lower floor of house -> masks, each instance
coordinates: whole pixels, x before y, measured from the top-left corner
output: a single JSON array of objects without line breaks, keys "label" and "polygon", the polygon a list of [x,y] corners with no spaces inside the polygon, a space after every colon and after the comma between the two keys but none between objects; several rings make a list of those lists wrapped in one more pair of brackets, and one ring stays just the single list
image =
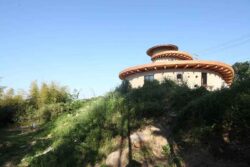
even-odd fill
[{"label": "lower floor of house", "polygon": [[145,81],[157,80],[160,82],[164,81],[164,79],[167,79],[172,80],[179,84],[187,84],[187,86],[191,88],[195,88],[203,86],[207,88],[207,89],[211,91],[219,89],[223,87],[227,87],[228,86],[225,82],[220,74],[212,71],[201,69],[169,69],[165,70],[160,70],[145,72],[134,74],[127,77],[126,80],[128,80],[133,88],[143,87]]}]

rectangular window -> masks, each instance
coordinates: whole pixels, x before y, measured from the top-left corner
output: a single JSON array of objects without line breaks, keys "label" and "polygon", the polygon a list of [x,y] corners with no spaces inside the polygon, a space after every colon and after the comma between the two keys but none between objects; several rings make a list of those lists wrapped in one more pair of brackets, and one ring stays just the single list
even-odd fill
[{"label": "rectangular window", "polygon": [[201,82],[202,87],[203,86],[207,86],[207,73],[203,72],[202,71]]},{"label": "rectangular window", "polygon": [[154,75],[145,75],[144,77],[144,81],[153,81],[154,79]]},{"label": "rectangular window", "polygon": [[177,79],[178,83],[182,82],[183,80],[183,75],[181,74],[177,74]]}]

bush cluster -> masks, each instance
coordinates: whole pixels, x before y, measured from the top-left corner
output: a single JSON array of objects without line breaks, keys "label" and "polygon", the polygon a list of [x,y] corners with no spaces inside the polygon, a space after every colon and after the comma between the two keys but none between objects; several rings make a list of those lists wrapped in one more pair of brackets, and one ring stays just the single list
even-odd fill
[{"label": "bush cluster", "polygon": [[[145,83],[143,87],[135,89],[131,89],[131,87],[127,81],[123,82],[116,90],[100,98],[88,101],[79,111],[67,116],[61,115],[54,124],[51,133],[53,137],[53,146],[54,150],[44,155],[32,159],[31,164],[35,166],[41,166],[45,164],[49,166],[67,166],[71,165],[76,166],[93,166],[104,159],[113,149],[111,140],[118,136],[124,137],[129,136],[130,132],[142,125],[144,120],[154,120],[158,121],[162,117],[168,117],[172,114],[176,117],[171,124],[173,128],[173,138],[180,142],[184,142],[189,141],[193,145],[202,145],[218,153],[220,148],[226,150],[217,146],[223,146],[227,142],[228,146],[236,144],[244,145],[244,148],[248,148],[249,144],[250,120],[249,104],[250,100],[250,79],[246,78],[237,80],[231,88],[226,88],[212,92],[208,91],[204,88],[189,89],[186,85],[176,85],[173,81],[166,80],[161,83],[154,81]],[[244,160],[247,160],[247,155],[244,151],[242,155],[246,156]],[[228,141],[225,140],[225,135],[228,135]],[[62,161],[63,157],[68,157]]]},{"label": "bush cluster", "polygon": [[[143,120],[154,120],[159,121],[163,117],[169,118],[175,116],[171,124],[173,130],[172,137],[181,142],[188,142],[193,145],[198,144],[198,146],[202,145],[217,153],[221,150],[225,152],[237,152],[245,160],[250,159],[247,154],[247,150],[234,150],[235,146],[243,146],[238,148],[249,148],[250,134],[250,77],[248,77],[250,66],[243,63],[243,67],[239,64],[235,65],[235,69],[237,78],[234,83],[230,88],[225,88],[213,92],[209,92],[204,88],[189,89],[186,85],[177,85],[172,81],[166,80],[160,83],[156,81],[146,82],[143,87],[132,89],[129,83],[125,81],[114,91],[110,92],[104,96],[83,101],[76,100],[64,87],[59,87],[54,84],[44,84],[39,88],[36,84],[32,84],[28,98],[24,98],[23,96],[15,95],[10,91],[1,95],[0,106],[0,119],[8,121],[6,123],[16,122],[15,117],[23,121],[25,118],[33,121],[37,119],[45,123],[42,133],[49,142],[43,149],[28,154],[27,157],[30,166],[93,166],[105,159],[110,152],[115,150],[118,146],[114,146],[112,140],[119,136],[124,139],[129,136],[131,132],[143,124]],[[168,154],[169,148],[165,147],[164,150]],[[45,149],[50,151],[45,153],[41,152]]]},{"label": "bush cluster", "polygon": [[11,125],[15,125],[28,126],[34,123],[34,122],[38,123],[47,122],[53,119],[63,112],[75,110],[77,108],[81,107],[82,102],[77,102],[77,99],[74,98],[74,95],[70,94],[67,87],[62,87],[58,85],[53,82],[49,84],[44,83],[39,87],[36,82],[33,82],[28,93],[21,92],[15,93],[13,89],[5,90],[4,92],[3,87],[0,91],[1,92],[0,97],[0,127]]}]

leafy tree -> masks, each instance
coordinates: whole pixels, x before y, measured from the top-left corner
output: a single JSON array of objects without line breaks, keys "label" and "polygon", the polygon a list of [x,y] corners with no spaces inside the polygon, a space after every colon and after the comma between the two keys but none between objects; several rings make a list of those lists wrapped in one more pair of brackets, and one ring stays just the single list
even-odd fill
[{"label": "leafy tree", "polygon": [[29,92],[29,101],[32,106],[37,109],[39,105],[39,88],[36,81],[33,81],[31,84]]},{"label": "leafy tree", "polygon": [[46,83],[42,83],[42,84],[39,94],[39,107],[42,107],[43,104],[49,104],[50,95],[48,85]]},{"label": "leafy tree", "polygon": [[247,62],[238,62],[233,65],[233,68],[235,72],[235,76],[234,81],[240,81],[244,80],[248,78],[250,78],[250,61],[245,61]]},{"label": "leafy tree", "polygon": [[50,84],[42,83],[42,84],[39,95],[40,103],[39,101],[40,106],[44,105],[45,104],[59,103],[62,102],[64,103],[70,101],[71,97],[67,89],[67,87],[61,87],[55,83],[53,82]]},{"label": "leafy tree", "polygon": [[9,124],[14,123],[18,121],[18,119],[17,115],[18,115],[24,112],[26,107],[25,104],[25,100],[24,100],[22,95],[15,95],[15,93],[13,89],[9,89],[5,92],[4,92],[3,96],[0,102],[0,125],[5,126]]},{"label": "leafy tree", "polygon": [[6,99],[10,99],[14,97],[14,90],[15,89],[12,88],[8,89],[4,95],[4,97],[2,98]]},{"label": "leafy tree", "polygon": [[5,125],[13,123],[24,124],[30,124],[31,122],[35,122],[41,120],[40,118],[47,116],[45,120],[50,120],[58,116],[62,112],[71,110],[72,107],[76,108],[82,105],[78,104],[70,105],[73,97],[68,91],[67,87],[60,86],[53,82],[49,84],[43,82],[40,88],[36,81],[31,83],[30,89],[27,96],[22,92],[15,94],[14,89],[9,89],[5,91],[0,87],[0,124]]}]

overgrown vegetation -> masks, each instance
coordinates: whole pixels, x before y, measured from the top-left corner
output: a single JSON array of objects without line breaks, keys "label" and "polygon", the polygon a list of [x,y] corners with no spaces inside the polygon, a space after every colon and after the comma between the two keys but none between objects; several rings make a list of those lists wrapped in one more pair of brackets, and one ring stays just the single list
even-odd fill
[{"label": "overgrown vegetation", "polygon": [[[6,91],[1,95],[0,116],[2,125],[12,124],[23,125],[30,125],[34,122],[40,125],[38,130],[20,135],[20,137],[8,137],[9,131],[2,130],[2,134],[8,135],[0,137],[1,141],[6,141],[1,145],[0,162],[0,166],[14,159],[14,164],[22,166],[94,166],[96,163],[103,164],[106,157],[109,153],[115,150],[120,146],[115,139],[118,138],[125,141],[132,131],[150,122],[156,122],[164,118],[171,118],[170,127],[171,140],[178,144],[183,150],[191,148],[207,149],[216,157],[228,160],[240,161],[249,164],[250,119],[250,68],[249,61],[241,64],[237,62],[234,66],[237,77],[232,87],[212,92],[208,92],[205,88],[190,89],[184,85],[176,85],[173,81],[166,80],[161,84],[156,81],[148,82],[141,88],[135,89],[131,89],[128,82],[124,82],[115,90],[107,94],[103,97],[96,98],[86,101],[77,100],[76,96],[70,94],[65,87],[60,87],[54,84],[44,84],[40,87],[33,83],[28,96],[18,95],[14,94],[12,90]],[[172,159],[171,163],[175,163],[180,155],[169,155],[173,150],[171,143],[162,149],[165,155]],[[24,150],[13,156],[13,150]],[[18,145],[17,140],[20,141],[22,148]],[[23,136],[26,140],[18,140]]]},{"label": "overgrown vegetation", "polygon": [[45,123],[59,116],[61,113],[70,111],[80,107],[80,102],[74,101],[77,97],[77,92],[74,94],[70,94],[67,87],[63,87],[58,85],[53,82],[49,84],[43,82],[39,88],[38,84],[35,82],[33,82],[30,87],[28,94],[21,92],[15,93],[13,89],[4,90],[3,88],[1,89],[0,100],[0,127],[5,127],[9,125],[29,126],[37,124]]}]

